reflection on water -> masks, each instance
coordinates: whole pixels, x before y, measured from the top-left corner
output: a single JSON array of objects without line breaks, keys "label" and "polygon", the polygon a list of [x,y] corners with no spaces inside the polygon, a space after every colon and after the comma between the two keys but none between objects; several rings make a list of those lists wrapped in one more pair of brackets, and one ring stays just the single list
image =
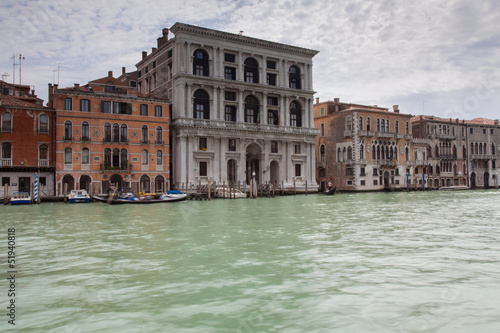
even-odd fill
[{"label": "reflection on water", "polygon": [[[2,231],[16,227],[18,264],[18,313],[16,329],[28,332],[372,332],[402,332],[411,331],[440,332],[497,332],[500,303],[500,227],[500,191],[465,191],[460,192],[434,192],[345,194],[333,196],[312,195],[251,200],[225,200],[186,202],[151,205],[110,206],[102,203],[69,205],[61,203],[19,207],[0,206]],[[10,328],[5,319],[0,322],[0,331]],[[7,304],[5,288],[1,299]]]}]

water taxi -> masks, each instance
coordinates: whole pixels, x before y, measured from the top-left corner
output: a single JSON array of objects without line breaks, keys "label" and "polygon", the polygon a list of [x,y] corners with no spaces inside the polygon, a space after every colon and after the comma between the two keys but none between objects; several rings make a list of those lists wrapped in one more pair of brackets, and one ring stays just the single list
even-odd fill
[{"label": "water taxi", "polygon": [[12,196],[10,201],[11,205],[30,204],[32,204],[32,201],[29,193],[27,192],[14,192]]},{"label": "water taxi", "polygon": [[86,203],[90,202],[90,197],[86,190],[71,190],[70,194],[68,195],[68,199],[69,203]]}]

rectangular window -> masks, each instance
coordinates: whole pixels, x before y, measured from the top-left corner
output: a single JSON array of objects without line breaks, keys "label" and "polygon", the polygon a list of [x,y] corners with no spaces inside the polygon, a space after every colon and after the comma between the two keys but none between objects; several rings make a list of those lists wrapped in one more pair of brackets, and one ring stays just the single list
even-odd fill
[{"label": "rectangular window", "polygon": [[325,108],[323,107],[321,108],[320,109],[320,115],[324,115],[325,113]]},{"label": "rectangular window", "polygon": [[346,176],[353,176],[354,172],[353,174],[353,168],[346,168]]},{"label": "rectangular window", "polygon": [[2,186],[8,185],[9,187],[10,185],[10,177],[2,177]]},{"label": "rectangular window", "polygon": [[157,60],[153,61],[152,65],[153,69],[156,68],[156,61]]},{"label": "rectangular window", "polygon": [[225,93],[225,100],[234,101],[236,101],[236,94],[235,92],[227,91]]},{"label": "rectangular window", "polygon": [[473,128],[470,128],[470,134],[473,134],[474,133]]},{"label": "rectangular window", "polygon": [[322,178],[326,177],[326,169],[324,168],[319,168],[319,177]]},{"label": "rectangular window", "polygon": [[155,117],[162,117],[162,106],[155,106]]},{"label": "rectangular window", "polygon": [[230,67],[225,67],[225,79],[230,80],[236,80],[236,68]]},{"label": "rectangular window", "polygon": [[81,101],[80,99],[80,110],[86,112],[90,112],[90,100],[86,99],[82,99]]},{"label": "rectangular window", "polygon": [[208,170],[207,162],[202,162],[204,161],[200,162],[199,163],[199,176],[204,177],[206,177],[208,174]]},{"label": "rectangular window", "polygon": [[361,180],[360,183],[361,186],[365,186],[365,180]]},{"label": "rectangular window", "polygon": [[132,114],[132,107],[130,103],[118,102],[113,102],[113,113],[116,114]]},{"label": "rectangular window", "polygon": [[235,122],[236,120],[236,106],[225,106],[225,121],[231,121]]},{"label": "rectangular window", "polygon": [[226,53],[224,55],[224,61],[234,63],[235,61],[235,56],[234,54]]},{"label": "rectangular window", "polygon": [[377,168],[373,168],[373,176],[378,176],[378,169]]},{"label": "rectangular window", "polygon": [[229,139],[228,144],[228,150],[231,151],[236,151],[236,139]]},{"label": "rectangular window", "polygon": [[276,61],[268,60],[267,61],[267,68],[270,69],[276,69]]},{"label": "rectangular window", "polygon": [[171,49],[167,51],[167,55],[168,59],[172,58],[172,49]]},{"label": "rectangular window", "polygon": [[143,116],[148,116],[148,105],[146,104],[141,104],[140,107],[140,115]]},{"label": "rectangular window", "polygon": [[490,134],[493,135],[494,134],[494,130],[492,129],[490,129]]},{"label": "rectangular window", "polygon": [[366,175],[365,172],[365,168],[361,168],[360,170],[360,174],[361,176],[365,176]]},{"label": "rectangular window", "polygon": [[196,64],[195,67],[195,75],[202,76],[204,75],[204,66],[201,64]]},{"label": "rectangular window", "polygon": [[301,177],[301,164],[295,164],[295,176],[297,177]]},{"label": "rectangular window", "polygon": [[254,73],[249,71],[245,73],[245,82],[250,83],[254,83]]},{"label": "rectangular window", "polygon": [[276,74],[268,73],[267,76],[267,84],[271,86],[276,86],[276,76],[277,78]]},{"label": "rectangular window", "polygon": [[269,110],[268,113],[268,124],[271,125],[279,125],[278,112],[277,110]]},{"label": "rectangular window", "polygon": [[278,142],[276,141],[271,141],[271,153],[276,153],[274,154],[278,153]]},{"label": "rectangular window", "polygon": [[40,186],[45,186],[47,185],[46,178],[47,177],[39,177],[39,182]]},{"label": "rectangular window", "polygon": [[373,180],[373,185],[378,185],[378,180]]},{"label": "rectangular window", "polygon": [[105,113],[111,113],[111,102],[109,101],[102,101],[102,106],[101,104],[102,110],[102,112]]},{"label": "rectangular window", "polygon": [[295,147],[295,151],[294,149],[295,154],[300,154],[301,152],[301,146],[300,144],[296,144]]},{"label": "rectangular window", "polygon": [[278,97],[268,97],[267,100],[267,105],[274,106],[278,106]]},{"label": "rectangular window", "polygon": [[207,148],[207,138],[202,137],[200,138],[199,139],[199,150],[205,150],[206,152]]},{"label": "rectangular window", "polygon": [[70,98],[65,98],[64,109],[65,110],[72,110],[72,99]]}]

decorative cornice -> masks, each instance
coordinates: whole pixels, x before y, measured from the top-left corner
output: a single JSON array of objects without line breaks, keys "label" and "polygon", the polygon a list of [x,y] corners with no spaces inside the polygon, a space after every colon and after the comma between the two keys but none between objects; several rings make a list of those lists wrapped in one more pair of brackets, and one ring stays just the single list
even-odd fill
[{"label": "decorative cornice", "polygon": [[270,48],[288,52],[300,54],[313,57],[319,53],[319,51],[285,44],[245,36],[206,28],[180,23],[175,23],[170,29],[176,36],[183,32],[206,36],[214,38],[254,45],[256,46]]}]

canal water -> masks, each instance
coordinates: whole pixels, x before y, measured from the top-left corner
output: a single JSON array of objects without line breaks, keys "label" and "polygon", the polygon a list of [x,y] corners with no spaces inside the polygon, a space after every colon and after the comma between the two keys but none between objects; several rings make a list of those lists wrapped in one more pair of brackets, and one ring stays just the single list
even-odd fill
[{"label": "canal water", "polygon": [[[500,191],[478,191],[344,194],[332,196],[315,195],[233,200],[193,201],[152,205],[128,205],[112,206],[102,203],[82,204],[46,203],[30,206],[0,206],[2,238],[2,271],[7,276],[7,229],[15,228],[16,254],[16,332],[197,332],[499,332],[500,325]],[[5,332],[13,328],[7,321],[9,282],[3,279],[0,292],[2,315],[0,331]]]}]

